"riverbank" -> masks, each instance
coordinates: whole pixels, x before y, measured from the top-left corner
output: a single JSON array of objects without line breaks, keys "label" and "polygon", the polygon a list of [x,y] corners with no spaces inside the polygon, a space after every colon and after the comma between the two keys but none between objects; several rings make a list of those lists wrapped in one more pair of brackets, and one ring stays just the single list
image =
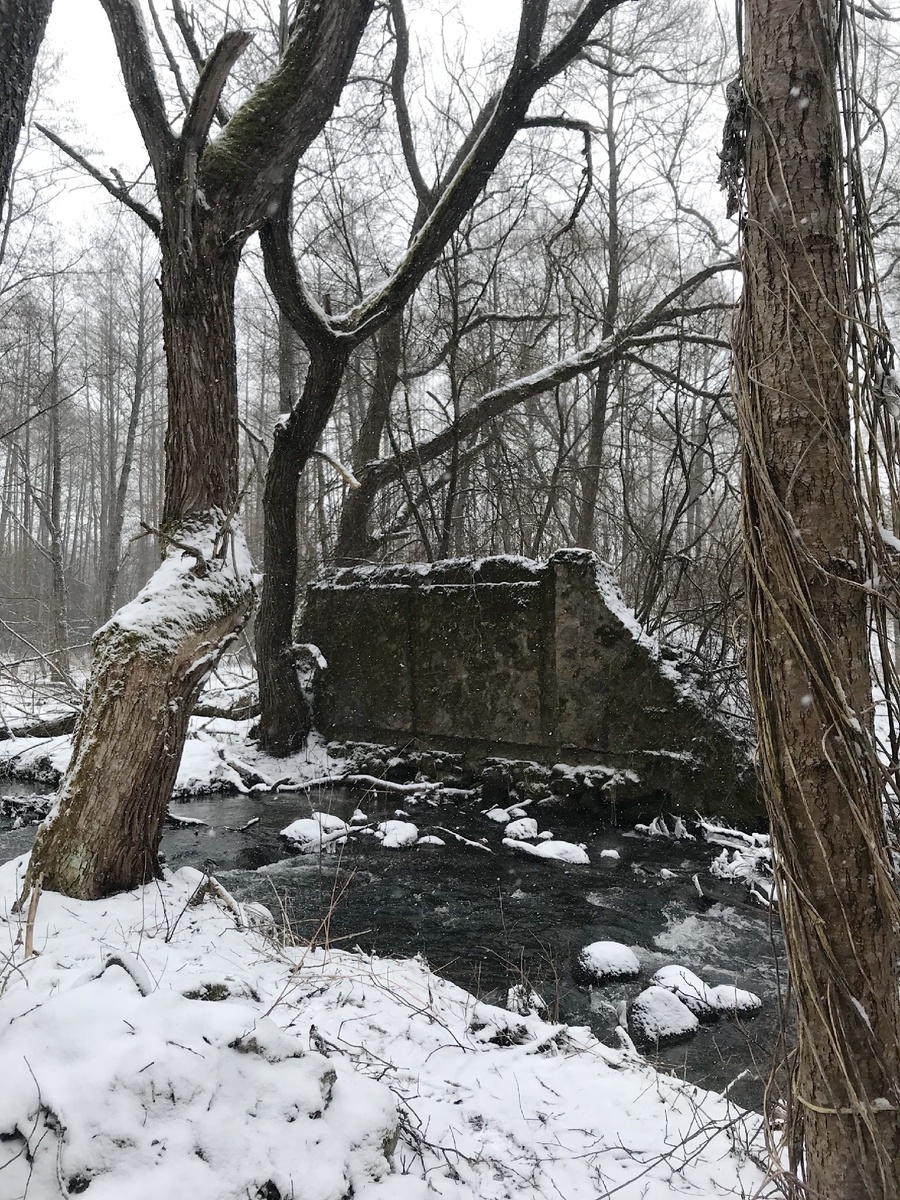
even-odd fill
[{"label": "riverbank", "polygon": [[581,1200],[614,1193],[628,1200],[662,1200],[673,1195],[748,1197],[764,1182],[753,1153],[758,1121],[723,1098],[655,1072],[629,1050],[605,1047],[587,1031],[485,1005],[415,960],[400,962],[285,943],[261,906],[242,906],[187,867],[156,883],[102,902],[77,902],[42,894],[32,920],[12,909],[24,860],[0,867],[0,905],[4,950],[0,1067],[5,1083],[0,1104],[0,1195],[6,1200],[86,1192],[100,1200],[281,1198],[383,1200],[534,1200],[555,1195]]}]

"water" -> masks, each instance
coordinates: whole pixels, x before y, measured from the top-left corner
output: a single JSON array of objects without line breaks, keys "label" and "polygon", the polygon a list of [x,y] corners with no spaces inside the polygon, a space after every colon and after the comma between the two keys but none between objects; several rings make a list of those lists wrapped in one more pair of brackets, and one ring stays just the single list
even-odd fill
[{"label": "water", "polygon": [[[175,814],[207,823],[166,831],[162,848],[170,867],[189,865],[213,872],[238,899],[260,901],[292,923],[299,938],[393,956],[424,954],[432,968],[482,997],[504,1003],[507,987],[524,980],[544,998],[554,1018],[590,1026],[602,1040],[615,1045],[616,1003],[635,997],[658,967],[674,962],[688,967],[710,984],[731,983],[760,994],[765,1005],[760,1016],[740,1023],[725,1018],[701,1027],[693,1040],[658,1051],[651,1061],[702,1085],[721,1090],[745,1070],[750,1072],[730,1093],[737,1102],[758,1107],[777,1035],[780,934],[740,887],[712,879],[707,867],[719,849],[704,843],[645,838],[604,826],[589,813],[555,805],[530,807],[541,829],[551,829],[558,838],[586,844],[592,865],[582,868],[526,857],[502,847],[503,827],[482,816],[482,801],[453,799],[436,805],[332,789],[318,793],[205,797],[173,807]],[[319,809],[347,819],[358,806],[372,819],[389,819],[401,807],[422,833],[435,832],[447,845],[387,851],[371,836],[358,836],[332,854],[293,855],[277,835],[291,821]],[[635,948],[644,970],[638,981],[587,990],[572,981],[571,962],[581,947],[595,940],[617,940]],[[34,830],[10,828],[12,821],[0,818],[0,857],[6,859],[27,850]],[[443,829],[486,843],[491,853],[462,845]],[[697,873],[708,898],[702,903],[691,879]],[[619,860],[601,857],[602,849],[618,850]]]}]

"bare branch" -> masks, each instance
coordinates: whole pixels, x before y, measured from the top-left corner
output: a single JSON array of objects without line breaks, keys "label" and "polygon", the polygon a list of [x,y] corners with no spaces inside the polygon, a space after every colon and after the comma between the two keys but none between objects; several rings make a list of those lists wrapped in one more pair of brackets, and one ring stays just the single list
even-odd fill
[{"label": "bare branch", "polygon": [[132,196],[119,175],[117,182],[106,175],[58,135],[40,123],[34,122],[38,130],[107,190],[112,195],[138,215],[158,238],[161,228],[160,219],[150,210]]},{"label": "bare branch", "polygon": [[82,384],[73,391],[60,397],[47,406],[32,413],[13,427],[0,433],[0,441],[12,436],[27,425],[42,416],[56,408],[82,391],[86,385]]},{"label": "bare branch", "polygon": [[231,31],[223,35],[213,52],[205,63],[185,120],[180,139],[186,155],[193,154],[199,155],[205,143],[230,71],[253,39],[253,34],[243,31]]},{"label": "bare branch", "polygon": [[281,313],[310,349],[332,344],[336,338],[330,319],[321,307],[309,296],[298,270],[291,243],[289,222],[290,188],[284,185],[279,194],[277,211],[269,216],[260,229],[259,236],[263,254],[265,276]]},{"label": "bare branch", "polygon": [[190,94],[184,82],[178,62],[173,53],[160,20],[153,0],[148,0],[149,7],[154,28],[161,45],[185,111],[190,107]]},{"label": "bare branch", "polygon": [[[737,262],[730,261],[710,265],[683,282],[641,319],[625,329],[528,376],[518,379],[486,393],[461,415],[458,419],[427,442],[370,465],[362,474],[362,490],[372,493],[401,477],[409,468],[430,462],[452,449],[455,443],[475,433],[489,421],[500,416],[521,402],[547,392],[589,371],[616,361],[626,352],[683,338],[681,330],[653,333],[661,326],[680,319],[697,311],[673,306],[675,300],[692,292],[713,276],[726,270],[738,270]],[[721,340],[697,335],[691,339],[697,343],[721,347]],[[708,311],[709,306],[701,306],[699,311]]]},{"label": "bare branch", "polygon": [[199,167],[199,181],[211,205],[225,204],[233,208],[238,228],[258,226],[275,189],[290,179],[298,161],[323,128],[338,100],[375,0],[302,0],[291,27],[291,36],[280,63],[233,115],[218,138],[206,146]]},{"label": "bare branch", "polygon": [[523,124],[524,128],[544,127],[565,129],[583,133],[583,154],[585,162],[581,181],[572,211],[565,223],[552,237],[554,242],[572,229],[592,190],[593,180],[592,135],[599,131],[587,121],[561,116],[544,115],[526,119]]},{"label": "bare branch", "polygon": [[481,109],[442,181],[433,191],[434,202],[428,216],[411,240],[407,253],[381,288],[370,293],[363,301],[334,320],[334,328],[362,341],[407,302],[465,215],[469,211],[516,135],[526,122],[528,106],[539,89],[575,59],[598,20],[620,0],[590,0],[559,43],[535,64],[546,19],[547,0],[524,0],[515,57],[504,85]]},{"label": "bare branch", "polygon": [[[186,11],[181,0],[172,0],[172,11],[188,53],[198,73],[202,74],[206,61],[206,57],[201,50],[195,34],[193,18]],[[215,111],[215,117],[219,124],[224,127],[230,118],[230,114],[220,99]],[[185,108],[189,108],[189,99],[185,104]]]},{"label": "bare branch", "polygon": [[405,94],[405,79],[409,58],[409,39],[403,0],[391,0],[390,9],[397,47],[391,74],[391,91],[404,160],[420,206],[425,210],[430,209],[433,201],[433,193],[424,180],[417,160],[410,117]]},{"label": "bare branch", "polygon": [[538,87],[551,80],[577,57],[600,20],[610,11],[617,6],[617,0],[587,0],[581,11],[574,19],[570,27],[554,46],[550,48],[537,65],[535,72],[539,79]]},{"label": "bare branch", "polygon": [[172,9],[175,20],[190,56],[198,73],[202,72],[205,62],[205,57],[202,52],[197,41],[192,18],[187,13],[181,0],[172,0]]}]

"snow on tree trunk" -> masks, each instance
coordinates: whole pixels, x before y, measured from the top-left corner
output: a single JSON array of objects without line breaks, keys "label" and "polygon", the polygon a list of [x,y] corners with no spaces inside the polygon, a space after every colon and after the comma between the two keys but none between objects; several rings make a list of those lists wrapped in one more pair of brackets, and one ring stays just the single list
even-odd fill
[{"label": "snow on tree trunk", "polygon": [[204,677],[252,611],[255,593],[243,533],[218,510],[207,523],[186,526],[145,588],[96,633],[89,697],[76,732],[72,759],[51,817],[39,831],[32,854],[29,881],[81,899],[98,898],[148,881],[159,873],[157,853],[165,814],[183,748],[189,717]]}]

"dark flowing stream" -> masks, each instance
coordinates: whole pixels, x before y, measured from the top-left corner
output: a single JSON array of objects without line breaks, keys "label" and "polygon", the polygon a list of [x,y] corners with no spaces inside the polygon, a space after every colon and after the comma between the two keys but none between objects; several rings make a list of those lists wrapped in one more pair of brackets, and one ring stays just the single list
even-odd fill
[{"label": "dark flowing stream", "polygon": [[[673,963],[687,967],[709,984],[735,984],[762,997],[763,1009],[757,1017],[702,1024],[693,1039],[648,1054],[652,1063],[719,1092],[741,1076],[728,1093],[739,1103],[758,1108],[780,1026],[778,987],[782,935],[742,887],[712,878],[708,867],[721,848],[702,841],[652,838],[604,826],[589,813],[559,804],[530,806],[527,813],[557,838],[586,845],[591,866],[576,866],[526,856],[502,845],[503,827],[482,815],[487,805],[478,798],[446,793],[439,802],[331,789],[306,793],[207,796],[173,806],[174,814],[206,823],[166,831],[162,849],[171,868],[189,865],[212,872],[239,901],[257,901],[291,922],[298,938],[393,956],[424,955],[431,967],[481,997],[504,1005],[508,987],[524,981],[544,998],[554,1019],[589,1025],[601,1039],[615,1046],[616,1004],[636,997],[659,967]],[[348,821],[358,807],[372,820],[388,820],[401,808],[422,834],[433,833],[447,843],[389,850],[371,835],[359,834],[329,853],[292,854],[278,834],[290,821],[324,810]],[[571,962],[581,947],[598,940],[619,941],[634,948],[643,967],[640,979],[589,989],[572,981]],[[0,818],[0,860],[26,852],[33,836],[33,827],[13,828],[12,819]],[[4,783],[0,793],[24,795],[27,789]],[[488,848],[478,849],[454,839],[448,830]],[[702,901],[691,878],[696,874],[707,897]],[[603,850],[617,850],[619,858],[600,856]]]}]

